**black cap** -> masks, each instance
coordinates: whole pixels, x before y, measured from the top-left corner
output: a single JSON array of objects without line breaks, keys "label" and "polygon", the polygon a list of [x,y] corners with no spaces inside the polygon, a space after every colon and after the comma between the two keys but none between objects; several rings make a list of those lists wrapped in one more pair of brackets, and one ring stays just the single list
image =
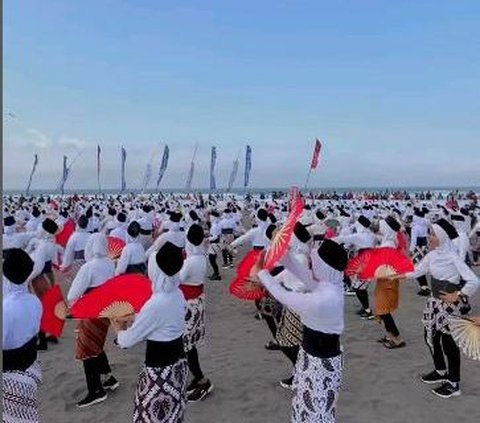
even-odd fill
[{"label": "black cap", "polygon": [[168,276],[172,276],[178,273],[181,269],[183,265],[184,260],[183,255],[183,250],[172,243],[168,241],[160,248],[156,255],[156,262],[160,269]]},{"label": "black cap", "polygon": [[6,251],[3,263],[3,272],[6,278],[11,282],[18,285],[24,283],[33,270],[34,262],[26,252],[21,249],[13,248]]},{"label": "black cap", "polygon": [[200,221],[200,219],[197,213],[193,210],[192,209],[189,213],[190,218],[195,221]]},{"label": "black cap", "polygon": [[397,220],[390,216],[387,216],[385,220],[385,221],[390,228],[396,232],[398,232],[399,231],[401,227]]},{"label": "black cap", "polygon": [[175,223],[179,223],[180,222],[182,218],[182,214],[178,212],[174,212],[170,214],[170,220]]},{"label": "black cap", "polygon": [[58,225],[52,220],[48,218],[43,221],[42,226],[43,230],[52,235],[54,235],[58,230]]},{"label": "black cap", "polygon": [[129,236],[133,238],[137,238],[140,233],[141,228],[139,223],[135,221],[132,221],[129,225],[127,229],[127,232]]},{"label": "black cap", "polygon": [[348,259],[348,255],[346,251],[342,246],[335,242],[329,239],[325,239],[317,251],[320,258],[327,264],[331,267],[339,271],[344,271],[347,265]]},{"label": "black cap", "polygon": [[86,216],[82,215],[79,219],[78,222],[78,226],[83,229],[86,229],[88,225],[88,218]]},{"label": "black cap", "polygon": [[304,243],[305,243],[311,239],[311,235],[303,224],[299,222],[298,221],[295,225],[294,229],[294,233],[298,240]]},{"label": "black cap", "polygon": [[320,220],[324,220],[326,217],[324,213],[319,210],[316,213],[316,217]]},{"label": "black cap", "polygon": [[448,237],[452,240],[458,237],[458,233],[452,224],[450,224],[447,220],[442,218],[442,219],[437,220],[434,224],[438,225],[440,228],[444,230]]},{"label": "black cap", "polygon": [[273,234],[273,232],[278,228],[273,224],[272,224],[268,226],[265,233],[268,239],[271,240],[272,240]]},{"label": "black cap", "polygon": [[12,216],[8,216],[4,218],[4,226],[13,226],[15,223],[15,218]]},{"label": "black cap", "polygon": [[122,223],[126,222],[126,220],[127,218],[125,213],[122,212],[117,215],[117,220]]},{"label": "black cap", "polygon": [[262,221],[266,221],[268,217],[268,212],[264,209],[259,209],[257,213],[257,218]]},{"label": "black cap", "polygon": [[192,224],[194,225],[191,225],[187,233],[187,240],[192,244],[195,246],[199,246],[203,242],[204,238],[205,237],[204,232],[201,226],[197,224]]},{"label": "black cap", "polygon": [[361,225],[368,229],[371,225],[371,221],[367,218],[365,216],[361,215],[360,217],[359,215],[358,221]]}]

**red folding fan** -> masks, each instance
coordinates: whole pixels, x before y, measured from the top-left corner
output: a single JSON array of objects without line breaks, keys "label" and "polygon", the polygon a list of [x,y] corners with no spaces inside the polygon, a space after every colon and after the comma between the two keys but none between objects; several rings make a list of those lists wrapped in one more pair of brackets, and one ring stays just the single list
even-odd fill
[{"label": "red folding fan", "polygon": [[126,244],[122,239],[115,237],[111,236],[107,236],[108,242],[108,256],[113,260],[117,259],[121,256],[122,251]]},{"label": "red folding fan", "polygon": [[55,237],[57,245],[58,244],[65,248],[69,239],[74,232],[75,230],[75,224],[73,220],[72,219],[68,219],[65,223],[61,232],[59,232]]},{"label": "red folding fan", "polygon": [[115,277],[109,280],[99,287],[94,289],[75,302],[71,309],[71,315],[76,319],[107,318],[111,319],[130,315],[139,312],[145,303],[152,296],[152,283],[146,276],[139,274],[123,274]]},{"label": "red folding fan", "polygon": [[253,277],[253,268],[257,261],[259,256],[263,252],[260,250],[252,250],[242,259],[237,268],[237,274],[235,280],[230,285],[229,289],[231,294],[240,299],[247,300],[259,300],[265,296],[265,292],[262,286],[258,283],[253,282],[249,279]]},{"label": "red folding fan", "polygon": [[[399,276],[403,275],[414,270],[414,266],[410,258],[406,256],[394,248],[383,247],[368,250],[353,258],[349,263],[347,267],[347,272],[353,272],[360,280],[369,280]],[[357,271],[352,270],[357,269]]]},{"label": "red folding fan", "polygon": [[62,335],[67,313],[67,307],[60,286],[56,284],[43,295],[42,300],[43,311],[40,326],[42,331],[50,334],[58,338]]},{"label": "red folding fan", "polygon": [[287,252],[294,229],[295,225],[303,211],[304,207],[304,202],[298,192],[298,189],[292,188],[292,200],[290,213],[286,221],[275,235],[266,254],[264,268],[270,271],[276,265]]}]

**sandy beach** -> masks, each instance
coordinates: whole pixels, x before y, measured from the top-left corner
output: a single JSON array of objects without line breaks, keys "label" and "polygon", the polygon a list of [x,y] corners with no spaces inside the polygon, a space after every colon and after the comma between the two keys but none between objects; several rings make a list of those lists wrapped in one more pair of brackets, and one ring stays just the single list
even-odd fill
[{"label": "sandy beach", "polygon": [[[401,306],[395,317],[407,344],[407,348],[389,351],[375,341],[382,333],[378,322],[361,320],[354,314],[358,307],[355,297],[346,297],[345,307],[346,327],[343,339],[345,354],[345,377],[338,408],[338,422],[345,423],[449,422],[454,418],[461,422],[472,423],[480,421],[479,395],[480,391],[480,363],[462,357],[462,397],[443,401],[430,393],[431,386],[422,384],[417,378],[420,373],[431,370],[432,364],[423,341],[421,319],[424,299],[416,295],[417,282],[403,282]],[[208,282],[206,286],[208,308],[207,326],[209,343],[199,350],[202,367],[215,386],[213,393],[200,403],[188,405],[186,422],[191,423],[289,422],[291,393],[278,386],[279,380],[288,376],[290,369],[286,358],[279,352],[271,352],[264,349],[264,345],[270,338],[265,323],[254,319],[254,304],[235,299],[228,292],[228,284],[233,274],[232,270],[223,271],[223,281]],[[119,423],[131,421],[135,386],[144,357],[144,344],[129,350],[120,350],[112,344],[113,330],[106,348],[114,373],[122,385],[104,403],[90,408],[79,410],[74,404],[86,393],[82,366],[74,360],[74,322],[69,321],[60,344],[41,355],[44,379],[40,392],[42,421],[80,423],[112,422]],[[480,298],[474,298],[474,311],[480,315]]]}]

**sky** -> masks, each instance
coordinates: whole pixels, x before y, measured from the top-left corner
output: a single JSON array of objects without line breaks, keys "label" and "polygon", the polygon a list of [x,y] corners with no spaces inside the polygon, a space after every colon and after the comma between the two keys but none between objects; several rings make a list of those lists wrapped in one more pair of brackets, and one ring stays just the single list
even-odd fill
[{"label": "sky", "polygon": [[102,145],[102,187],[111,189],[120,188],[120,145],[127,150],[126,179],[128,188],[140,188],[147,162],[157,174],[164,145],[170,146],[170,163],[161,186],[171,188],[184,187],[195,143],[199,145],[192,187],[208,187],[211,145],[217,147],[216,185],[225,187],[235,158],[240,155],[241,163],[236,185],[241,187],[245,146],[250,143],[253,151],[251,187],[285,187],[304,184],[316,137],[324,143],[320,165],[311,175],[311,187],[439,186],[480,186],[480,1],[405,0],[400,2],[382,0],[246,1],[68,0],[7,0],[3,2],[3,62],[4,75],[3,163],[4,189],[25,189],[35,153],[40,159],[31,189],[52,189],[58,187],[64,154],[75,161],[65,188],[96,188],[96,145]]}]

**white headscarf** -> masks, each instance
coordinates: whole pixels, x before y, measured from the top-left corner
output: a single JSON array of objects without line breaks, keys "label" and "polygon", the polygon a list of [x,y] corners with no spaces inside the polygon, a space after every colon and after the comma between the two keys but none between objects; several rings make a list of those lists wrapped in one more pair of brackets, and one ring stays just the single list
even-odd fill
[{"label": "white headscarf", "polygon": [[96,258],[100,258],[108,256],[108,242],[107,238],[104,234],[100,233],[93,233],[89,238],[85,247],[85,257],[87,261]]},{"label": "white headscarf", "polygon": [[321,283],[325,282],[330,283],[334,285],[343,289],[343,283],[344,273],[335,269],[326,263],[318,254],[317,250],[313,250],[311,254],[312,270],[314,279]]},{"label": "white headscarf", "polygon": [[381,245],[383,247],[389,247],[396,248],[398,243],[397,232],[392,229],[386,222],[386,221],[382,219],[379,223],[379,229],[381,236],[382,234]]}]

